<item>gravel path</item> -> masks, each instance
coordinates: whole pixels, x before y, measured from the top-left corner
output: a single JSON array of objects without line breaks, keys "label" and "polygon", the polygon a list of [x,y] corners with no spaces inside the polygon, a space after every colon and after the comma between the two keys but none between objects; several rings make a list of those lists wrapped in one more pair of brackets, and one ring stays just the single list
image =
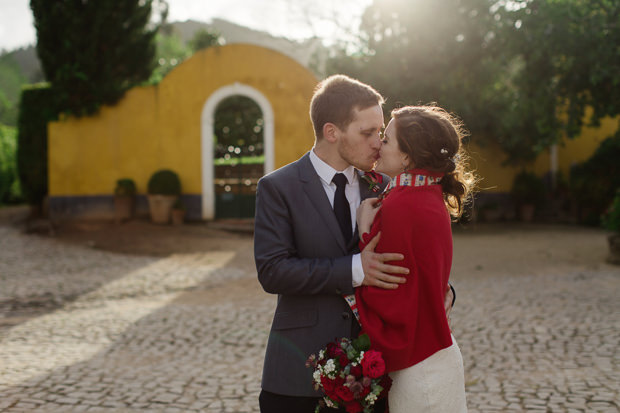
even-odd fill
[{"label": "gravel path", "polygon": [[[165,255],[160,245],[157,256],[112,252],[20,232],[15,226],[0,226],[0,412],[258,412],[257,400],[264,347],[276,298],[263,292],[252,268],[252,237],[236,235],[211,240],[202,252],[192,249]],[[620,412],[620,281],[620,268],[605,264],[606,244],[604,232],[586,228],[555,226],[481,226],[455,230],[455,259],[452,278],[458,293],[452,328],[464,355],[469,412],[539,411],[554,412]],[[188,242],[186,237],[168,241],[176,246]]]}]

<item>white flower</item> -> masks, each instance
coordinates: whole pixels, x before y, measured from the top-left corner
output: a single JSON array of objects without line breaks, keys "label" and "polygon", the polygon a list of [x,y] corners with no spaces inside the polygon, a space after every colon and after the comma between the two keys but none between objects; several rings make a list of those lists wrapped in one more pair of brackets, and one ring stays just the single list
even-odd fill
[{"label": "white flower", "polygon": [[329,359],[326,363],[324,367],[326,373],[328,373],[328,374],[335,371],[335,364],[333,359]]},{"label": "white flower", "polygon": [[374,404],[374,403],[377,399],[377,395],[373,393],[369,393],[365,398],[366,401],[370,404]]},{"label": "white flower", "polygon": [[324,351],[323,349],[319,351],[319,360],[320,360],[324,359],[325,349]]},{"label": "white flower", "polygon": [[361,351],[359,356],[357,360],[358,363],[362,363],[361,362],[364,356],[364,351]]},{"label": "white flower", "polygon": [[331,408],[335,407],[335,406],[331,399],[330,399],[326,397],[325,396],[324,400],[327,406]]},{"label": "white flower", "polygon": [[313,374],[313,378],[315,382],[320,383],[321,374],[320,370],[315,370]]}]

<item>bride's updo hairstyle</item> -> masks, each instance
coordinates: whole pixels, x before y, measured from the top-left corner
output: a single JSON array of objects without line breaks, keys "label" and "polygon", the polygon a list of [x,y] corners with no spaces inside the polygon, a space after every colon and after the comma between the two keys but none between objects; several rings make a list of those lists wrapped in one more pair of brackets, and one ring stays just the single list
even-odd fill
[{"label": "bride's updo hairstyle", "polygon": [[476,178],[472,172],[466,171],[467,165],[467,159],[460,141],[467,135],[461,121],[441,108],[433,105],[428,106],[410,106],[394,109],[391,113],[396,125],[396,136],[400,150],[407,155],[413,161],[411,167],[425,169],[432,172],[444,173],[444,177],[440,180],[446,205],[450,213],[454,218],[462,215],[465,202],[470,195],[476,182]]}]

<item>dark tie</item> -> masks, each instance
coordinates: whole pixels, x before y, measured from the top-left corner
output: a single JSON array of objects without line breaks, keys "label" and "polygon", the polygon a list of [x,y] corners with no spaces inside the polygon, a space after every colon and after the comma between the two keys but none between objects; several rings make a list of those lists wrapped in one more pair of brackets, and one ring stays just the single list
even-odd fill
[{"label": "dark tie", "polygon": [[345,239],[345,243],[348,243],[352,237],[352,228],[350,206],[345,194],[345,188],[347,181],[347,179],[343,173],[336,173],[332,180],[337,186],[334,199],[334,211],[341,230]]}]

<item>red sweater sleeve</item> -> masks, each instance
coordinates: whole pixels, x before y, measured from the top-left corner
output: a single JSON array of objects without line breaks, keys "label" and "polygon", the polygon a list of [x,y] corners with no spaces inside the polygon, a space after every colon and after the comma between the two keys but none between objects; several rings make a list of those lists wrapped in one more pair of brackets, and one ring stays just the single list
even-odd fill
[{"label": "red sweater sleeve", "polygon": [[365,246],[380,230],[381,236],[376,252],[390,252],[403,254],[405,259],[391,263],[411,269],[406,282],[393,291],[365,286],[356,289],[356,297],[363,332],[369,334],[373,348],[383,353],[388,371],[398,370],[415,364],[442,348],[447,347],[452,343],[443,305],[443,300],[451,266],[452,248],[450,222],[439,188],[423,188],[402,187],[394,190],[385,200],[372,225],[370,234],[365,234],[359,248]]}]

